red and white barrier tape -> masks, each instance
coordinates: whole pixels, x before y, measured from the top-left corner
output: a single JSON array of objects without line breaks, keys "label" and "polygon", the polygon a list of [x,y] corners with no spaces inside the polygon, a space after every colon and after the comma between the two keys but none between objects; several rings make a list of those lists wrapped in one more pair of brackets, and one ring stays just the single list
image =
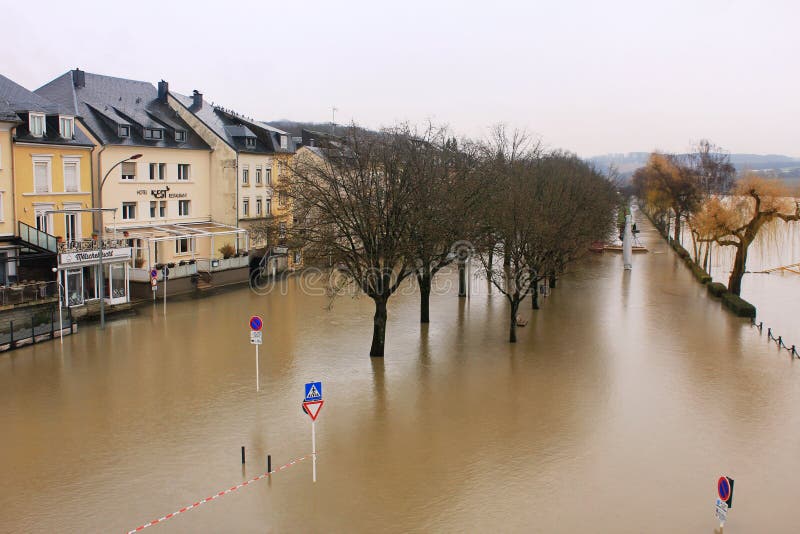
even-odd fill
[{"label": "red and white barrier tape", "polygon": [[264,473],[256,477],[217,493],[202,500],[198,501],[175,512],[166,515],[162,517],[149,522],[129,531],[128,534],[132,534],[143,530],[151,526],[161,523],[178,515],[198,507],[201,505],[214,500],[264,478],[268,477],[273,474],[288,468],[313,456],[313,454],[309,454],[295,459],[284,465],[277,468],[270,472]]}]

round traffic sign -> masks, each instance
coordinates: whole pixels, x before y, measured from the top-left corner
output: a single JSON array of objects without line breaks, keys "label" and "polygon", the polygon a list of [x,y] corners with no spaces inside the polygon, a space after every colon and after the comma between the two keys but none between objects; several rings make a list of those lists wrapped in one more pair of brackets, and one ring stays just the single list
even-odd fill
[{"label": "round traffic sign", "polygon": [[720,500],[726,501],[730,498],[731,490],[730,482],[728,478],[722,475],[718,480],[717,487]]},{"label": "round traffic sign", "polygon": [[255,331],[259,331],[262,329],[263,323],[262,318],[259,316],[252,316],[250,319],[249,323],[251,330]]},{"label": "round traffic sign", "polygon": [[155,269],[151,269],[150,274],[151,278],[157,278],[158,274],[158,271]]},{"label": "round traffic sign", "polygon": [[157,280],[156,278],[152,278],[151,281],[151,285],[155,287],[157,284]]}]

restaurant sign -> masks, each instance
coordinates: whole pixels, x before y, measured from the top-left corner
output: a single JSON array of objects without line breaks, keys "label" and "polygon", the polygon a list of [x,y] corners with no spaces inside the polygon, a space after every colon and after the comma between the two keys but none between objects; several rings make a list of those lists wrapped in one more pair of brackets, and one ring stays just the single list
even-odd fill
[{"label": "restaurant sign", "polygon": [[[97,262],[99,258],[99,250],[89,250],[77,252],[59,254],[59,265],[74,264],[88,262]],[[122,260],[131,258],[132,254],[132,247],[125,247],[123,248],[103,249],[103,262]]]}]

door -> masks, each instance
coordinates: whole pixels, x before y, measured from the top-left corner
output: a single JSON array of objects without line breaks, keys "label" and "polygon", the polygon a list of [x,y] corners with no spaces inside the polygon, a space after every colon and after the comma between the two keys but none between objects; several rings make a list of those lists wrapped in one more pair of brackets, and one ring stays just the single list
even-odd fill
[{"label": "door", "polygon": [[71,270],[67,270],[65,289],[67,297],[67,302],[68,306],[76,306],[84,303],[83,270],[81,269],[75,269]]}]

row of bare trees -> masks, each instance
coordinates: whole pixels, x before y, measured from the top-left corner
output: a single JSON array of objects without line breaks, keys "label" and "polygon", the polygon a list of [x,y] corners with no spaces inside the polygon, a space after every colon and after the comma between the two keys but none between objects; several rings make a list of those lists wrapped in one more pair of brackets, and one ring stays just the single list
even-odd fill
[{"label": "row of bare trees", "polygon": [[[374,301],[373,334],[370,357],[384,357],[385,350],[388,299],[410,278],[415,280],[420,292],[420,321],[430,322],[429,298],[436,275],[453,262],[464,263],[476,255],[489,282],[509,299],[509,341],[516,341],[516,318],[520,303],[529,295],[536,295],[538,281],[559,276],[584,252],[591,241],[606,238],[612,230],[616,192],[604,176],[571,154],[545,151],[521,132],[508,133],[501,127],[496,128],[490,140],[481,142],[454,139],[446,129],[430,126],[421,131],[402,125],[375,132],[352,126],[340,137],[319,141],[318,146],[299,151],[288,174],[276,188],[292,202],[292,222],[284,227],[292,247],[302,248],[306,265],[326,266],[335,273],[335,290],[354,287]],[[274,226],[286,221],[276,219],[268,223]]]},{"label": "row of bare trees", "polygon": [[728,283],[728,291],[740,296],[742,280],[745,273],[749,247],[766,224],[780,220],[787,222],[800,220],[800,203],[793,196],[794,192],[784,183],[777,179],[747,172],[738,178],[728,155],[708,141],[702,141],[692,153],[684,155],[653,153],[645,166],[634,172],[633,183],[635,193],[657,219],[664,221],[674,220],[674,241],[681,243],[683,223],[688,225],[692,239],[692,258],[701,267],[709,271],[709,251],[712,244],[734,247],[736,252]]}]

